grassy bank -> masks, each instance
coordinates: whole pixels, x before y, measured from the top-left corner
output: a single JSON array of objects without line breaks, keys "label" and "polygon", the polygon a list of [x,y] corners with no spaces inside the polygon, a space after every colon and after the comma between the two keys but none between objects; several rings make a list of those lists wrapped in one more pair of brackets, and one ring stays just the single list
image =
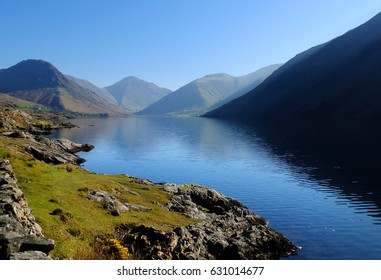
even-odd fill
[{"label": "grassy bank", "polygon": [[[96,240],[100,237],[112,239],[116,227],[121,224],[132,224],[152,226],[158,229],[169,230],[174,226],[190,224],[194,221],[176,212],[168,211],[159,205],[168,203],[168,194],[157,187],[145,184],[136,179],[121,175],[105,175],[91,173],[77,166],[69,165],[51,165],[36,160],[23,152],[23,146],[27,144],[25,139],[0,138],[0,158],[6,158],[10,160],[18,180],[19,186],[22,190],[37,221],[43,229],[44,235],[55,240],[56,248],[50,253],[55,257],[70,259],[77,259],[96,258],[97,254]],[[119,216],[113,216],[104,209],[101,204],[87,199],[87,191],[96,189],[106,191],[118,198],[122,203],[126,202],[134,204],[139,204],[153,209],[147,212],[135,211],[130,211]],[[140,196],[132,193],[137,192]]]}]

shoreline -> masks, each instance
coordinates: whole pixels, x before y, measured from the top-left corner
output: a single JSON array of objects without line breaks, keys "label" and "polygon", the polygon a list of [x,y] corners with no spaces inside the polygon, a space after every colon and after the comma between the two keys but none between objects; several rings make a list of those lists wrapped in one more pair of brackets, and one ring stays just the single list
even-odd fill
[{"label": "shoreline", "polygon": [[[141,213],[149,218],[155,207],[166,213],[180,215],[190,220],[188,225],[176,225],[176,218],[171,224],[168,231],[141,223],[128,224],[122,223],[115,227],[114,236],[124,246],[138,259],[277,259],[296,253],[300,248],[295,245],[281,234],[268,227],[265,219],[253,213],[237,200],[227,197],[210,188],[193,184],[181,185],[166,183],[153,183],[149,180],[123,175],[119,175],[128,178],[134,186],[139,186],[138,191],[133,190],[122,183],[120,188],[109,191],[89,188],[80,192],[83,198],[99,205],[111,216],[117,217],[122,216],[126,213]],[[26,142],[24,151],[35,159],[50,165],[66,165],[67,173],[72,173],[69,166],[84,169],[78,165],[84,161],[74,154],[80,151],[89,151],[95,147],[88,144],[76,144],[68,140],[61,139],[55,140],[47,139],[38,133],[33,134],[19,129],[10,133],[3,133],[3,137],[10,139],[19,139]],[[148,207],[144,204],[130,203],[146,189],[158,191],[169,199],[163,204],[154,200],[156,206]],[[108,176],[111,180],[114,176],[91,173],[95,176]]]}]

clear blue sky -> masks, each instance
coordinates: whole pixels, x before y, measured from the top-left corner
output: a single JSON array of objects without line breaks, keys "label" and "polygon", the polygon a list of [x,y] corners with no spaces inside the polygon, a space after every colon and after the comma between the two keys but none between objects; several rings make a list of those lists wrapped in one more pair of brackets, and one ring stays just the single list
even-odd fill
[{"label": "clear blue sky", "polygon": [[285,62],[300,52],[313,46],[330,40],[363,23],[381,11],[381,0],[322,0],[318,1],[294,0],[107,0],[33,0],[0,0],[0,69],[7,68],[25,59],[31,58],[48,60],[64,73],[88,80],[99,86],[108,86],[127,76],[132,75],[173,90],[195,79],[208,74],[224,72],[235,76],[247,74],[269,64]]}]

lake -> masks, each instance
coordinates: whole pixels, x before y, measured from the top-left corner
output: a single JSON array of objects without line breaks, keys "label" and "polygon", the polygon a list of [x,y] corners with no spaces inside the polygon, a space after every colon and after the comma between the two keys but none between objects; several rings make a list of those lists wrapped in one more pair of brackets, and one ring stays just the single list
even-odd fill
[{"label": "lake", "polygon": [[82,165],[93,172],[113,174],[123,173],[148,179],[155,182],[194,183],[209,186],[244,203],[251,210],[269,220],[269,226],[279,231],[302,248],[296,256],[292,256],[286,259],[381,259],[381,184],[379,166],[380,150],[377,139],[364,141],[362,135],[347,134],[339,129],[298,129],[286,128],[266,129],[214,119],[196,118],[111,118],[107,119],[85,119],[71,120],[80,127],[55,131],[51,137],[66,138],[79,143],[92,143],[96,148],[88,153],[79,153],[87,161]]}]

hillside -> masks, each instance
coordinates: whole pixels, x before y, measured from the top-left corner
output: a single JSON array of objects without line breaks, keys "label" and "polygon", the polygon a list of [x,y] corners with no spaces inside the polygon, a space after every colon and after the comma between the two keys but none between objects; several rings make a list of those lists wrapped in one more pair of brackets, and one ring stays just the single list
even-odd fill
[{"label": "hillside", "polygon": [[171,90],[164,88],[158,86],[153,83],[150,83],[135,77],[130,76],[125,78],[118,82],[110,86],[105,88],[113,97],[116,101],[118,106],[124,110],[130,113],[134,113],[144,109],[168,94],[171,93]]},{"label": "hillside", "polygon": [[237,96],[244,93],[238,91],[246,87],[252,88],[256,86],[275,70],[280,65],[274,65],[259,70],[253,73],[244,76],[236,77],[221,73],[222,74],[212,74],[193,81],[173,92],[139,113],[143,115],[198,115],[206,111],[212,106],[219,102],[222,102],[231,96],[237,94]]},{"label": "hillside", "polygon": [[8,108],[9,109],[21,108],[25,109],[36,110],[46,110],[47,108],[39,104],[28,101],[21,99],[2,93],[0,93],[0,109]]},{"label": "hillside", "polygon": [[0,91],[14,97],[43,105],[54,110],[88,114],[101,114],[116,115],[123,114],[122,110],[100,98],[97,94],[71,81],[67,78],[57,69],[50,63],[40,60],[25,60],[7,69],[0,70]]},{"label": "hillside", "polygon": [[239,97],[247,93],[255,88],[259,85],[269,76],[281,66],[283,64],[276,64],[265,67],[264,67],[248,75],[247,78],[248,80],[253,81],[248,85],[238,90],[224,99],[209,107],[204,110],[204,112],[207,112],[215,109],[222,106]]},{"label": "hillside", "polygon": [[296,56],[281,67],[260,85],[247,94],[205,115],[209,117],[229,118],[262,123],[287,123],[297,121],[326,123],[337,123],[352,127],[378,124],[381,119],[381,97],[380,93],[381,83],[381,51],[380,47],[381,41],[381,14],[379,14],[364,24],[331,41],[313,48]]},{"label": "hillside", "polygon": [[83,88],[87,89],[93,92],[103,99],[104,99],[108,102],[114,105],[117,105],[117,102],[110,92],[108,92],[105,88],[101,88],[84,79],[80,79],[70,75],[65,75],[68,79],[74,82]]}]

